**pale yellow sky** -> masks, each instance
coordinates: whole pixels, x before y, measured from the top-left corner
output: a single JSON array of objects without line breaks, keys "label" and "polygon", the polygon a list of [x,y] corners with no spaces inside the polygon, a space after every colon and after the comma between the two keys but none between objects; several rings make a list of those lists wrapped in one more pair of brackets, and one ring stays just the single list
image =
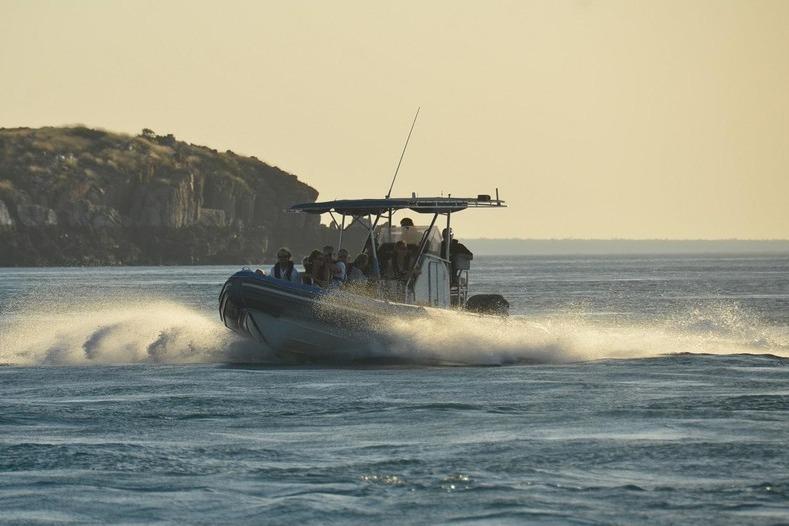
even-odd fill
[{"label": "pale yellow sky", "polygon": [[292,173],[321,192],[320,199],[385,196],[417,107],[422,107],[393,195],[473,195],[498,191],[510,209],[459,213],[455,223],[459,237],[746,239],[789,239],[789,0],[483,0],[313,1],[223,0],[0,0],[0,127],[82,125],[135,134],[145,127],[193,143],[256,157]]}]

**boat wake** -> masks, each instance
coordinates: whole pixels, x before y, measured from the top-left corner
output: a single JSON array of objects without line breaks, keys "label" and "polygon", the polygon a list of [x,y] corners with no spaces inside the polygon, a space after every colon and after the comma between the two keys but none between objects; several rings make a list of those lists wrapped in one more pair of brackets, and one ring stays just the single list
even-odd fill
[{"label": "boat wake", "polygon": [[612,359],[632,359],[649,358],[671,354],[766,354],[789,358],[789,329],[760,323],[746,316],[734,307],[720,307],[704,313],[694,308],[669,320],[649,322],[613,322],[572,313],[537,317],[510,316],[506,319],[438,311],[428,319],[407,322],[395,322],[387,330],[396,335],[394,347],[388,351],[411,361],[474,365],[553,364]]},{"label": "boat wake", "polygon": [[70,365],[156,363],[170,364],[254,361],[260,358],[258,350],[240,341],[217,320],[175,302],[141,298],[134,301],[107,301],[89,308],[61,303],[47,306],[46,313],[17,311],[10,319],[6,317],[0,339],[0,363],[7,365]]},{"label": "boat wake", "polygon": [[[394,320],[378,330],[386,346],[373,349],[348,349],[348,361],[355,363],[379,363],[383,361],[415,365],[468,365],[557,364],[608,359],[635,359],[682,353],[701,354],[767,354],[789,358],[789,329],[759,322],[732,307],[723,306],[706,312],[691,309],[670,319],[650,323],[626,322],[617,323],[575,313],[555,314],[538,317],[513,316],[501,318],[437,310],[424,319]],[[108,301],[91,307],[74,306],[63,300],[41,312],[18,311],[4,317],[0,340],[0,365],[75,365],[149,363],[173,364],[202,363],[278,363],[278,359],[255,343],[241,338],[227,329],[214,315],[196,311],[172,301],[138,298],[134,302]]]}]

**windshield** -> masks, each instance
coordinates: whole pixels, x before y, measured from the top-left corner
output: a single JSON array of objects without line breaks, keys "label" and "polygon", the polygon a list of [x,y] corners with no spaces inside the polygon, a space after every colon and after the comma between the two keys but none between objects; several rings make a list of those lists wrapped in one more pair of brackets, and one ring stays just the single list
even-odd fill
[{"label": "windshield", "polygon": [[428,231],[428,244],[426,252],[439,255],[441,242],[441,238],[439,230],[436,226],[430,227],[426,225],[406,226],[391,226],[387,224],[376,228],[377,237],[379,244],[390,243],[394,244],[398,241],[402,240],[411,245],[419,245],[425,232]]}]

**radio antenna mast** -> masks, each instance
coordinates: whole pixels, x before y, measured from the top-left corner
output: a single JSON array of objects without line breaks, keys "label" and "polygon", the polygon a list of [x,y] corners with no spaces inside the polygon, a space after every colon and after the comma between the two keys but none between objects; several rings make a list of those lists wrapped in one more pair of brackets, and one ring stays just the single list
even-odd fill
[{"label": "radio antenna mast", "polygon": [[400,158],[391,184],[388,192],[386,195],[386,199],[389,199],[398,174],[399,170],[401,164],[405,153],[415,124],[421,107],[418,107],[417,111],[415,116],[411,127],[404,147]]}]

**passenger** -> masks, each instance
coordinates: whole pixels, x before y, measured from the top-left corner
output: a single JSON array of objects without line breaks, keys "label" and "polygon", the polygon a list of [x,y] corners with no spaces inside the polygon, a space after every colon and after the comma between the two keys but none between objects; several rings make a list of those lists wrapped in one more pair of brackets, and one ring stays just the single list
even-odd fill
[{"label": "passenger", "polygon": [[349,266],[350,270],[346,269],[348,283],[361,284],[363,285],[367,283],[369,271],[369,256],[361,252]]},{"label": "passenger", "polygon": [[400,225],[402,229],[402,240],[407,244],[412,245],[419,244],[421,236],[414,225],[413,221],[410,217],[406,217],[400,220]]},{"label": "passenger", "polygon": [[321,256],[323,255],[322,251],[317,249],[311,251],[311,252],[307,258],[310,264],[314,261],[316,257]]},{"label": "passenger", "polygon": [[372,297],[376,297],[378,292],[378,285],[379,281],[371,278],[372,272],[369,255],[365,253],[360,253],[348,267],[347,272],[347,280],[345,285],[345,289],[354,293],[366,295]]},{"label": "passenger", "polygon": [[334,258],[334,246],[328,245],[323,248],[324,263],[327,267],[331,278],[330,285],[333,286],[340,286],[345,280],[345,264],[341,261]]},{"label": "passenger", "polygon": [[350,255],[348,250],[343,248],[338,251],[337,256],[340,263],[341,261],[344,267],[344,275],[343,282],[347,282],[350,269],[349,267],[353,264],[350,260]]},{"label": "passenger", "polygon": [[326,265],[325,260],[326,259],[321,251],[316,250],[311,253],[310,275],[313,284],[322,287],[327,287],[331,284],[331,279],[328,266]]},{"label": "passenger", "polygon": [[278,261],[272,268],[269,275],[276,278],[292,282],[300,283],[301,281],[300,273],[295,269],[294,264],[291,260],[292,255],[289,249],[285,247],[283,247],[278,250],[277,257]]},{"label": "passenger", "polygon": [[419,272],[419,268],[415,268],[415,261],[412,261],[412,257],[408,250],[406,243],[401,240],[395,243],[394,250],[387,262],[387,271],[386,276],[391,279],[397,279],[405,281],[413,275]]},{"label": "passenger", "polygon": [[446,257],[446,245],[449,241],[449,259],[451,263],[452,272],[451,273],[451,285],[453,286],[457,285],[460,272],[456,267],[456,259],[458,255],[462,256],[469,260],[473,260],[473,253],[464,245],[454,238],[451,228],[450,230],[444,229],[442,232],[442,241],[440,251],[441,258]]},{"label": "passenger", "polygon": [[304,271],[301,277],[302,281],[302,284],[314,285],[315,283],[312,277],[312,272],[313,260],[316,254],[321,254],[321,251],[314,250],[311,254],[307,256],[302,259],[302,264],[304,268]]},{"label": "passenger", "polygon": [[406,296],[406,291],[405,284],[409,283],[409,291],[413,290],[414,282],[414,278],[421,273],[420,269],[416,266],[416,262],[409,252],[406,243],[402,240],[395,243],[394,252],[387,262],[387,270],[386,274],[387,278],[395,281],[397,285],[396,287],[397,299],[402,301]]}]

